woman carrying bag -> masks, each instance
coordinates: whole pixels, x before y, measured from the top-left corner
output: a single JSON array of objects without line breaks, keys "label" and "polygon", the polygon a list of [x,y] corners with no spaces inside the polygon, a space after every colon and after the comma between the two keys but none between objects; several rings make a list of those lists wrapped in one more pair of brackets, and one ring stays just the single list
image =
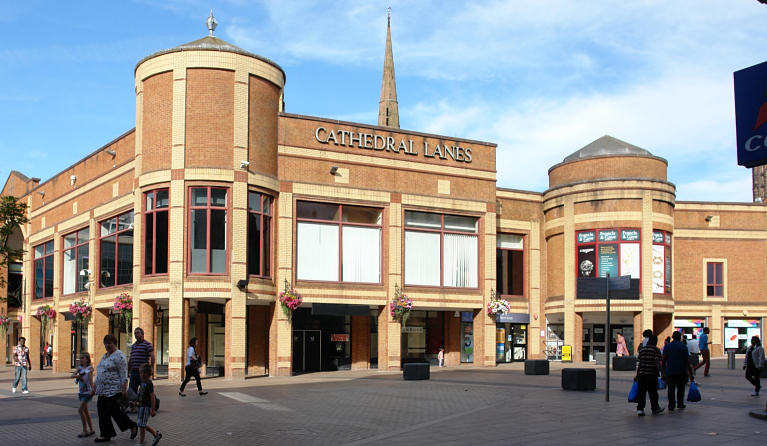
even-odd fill
[{"label": "woman carrying bag", "polygon": [[200,375],[201,361],[197,352],[198,342],[197,338],[193,337],[190,341],[186,356],[185,378],[181,385],[179,392],[180,396],[185,397],[184,390],[187,384],[193,376],[195,378],[199,395],[205,395],[209,392],[202,390]]}]

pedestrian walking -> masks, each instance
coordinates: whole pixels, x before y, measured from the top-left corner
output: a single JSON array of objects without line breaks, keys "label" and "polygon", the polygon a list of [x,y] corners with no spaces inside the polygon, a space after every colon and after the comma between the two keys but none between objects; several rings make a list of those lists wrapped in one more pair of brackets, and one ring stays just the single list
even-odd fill
[{"label": "pedestrian walking", "polygon": [[648,339],[646,345],[640,347],[638,353],[638,363],[637,372],[634,379],[638,383],[637,416],[645,416],[644,410],[646,403],[646,395],[649,395],[653,415],[664,412],[664,408],[659,405],[657,388],[659,375],[663,375],[663,371],[661,366],[662,358],[660,351],[657,347],[657,336],[651,335]]},{"label": "pedestrian walking", "polygon": [[760,381],[761,371],[765,361],[765,354],[758,336],[752,336],[751,340],[751,344],[747,350],[746,353],[743,367],[745,371],[745,376],[748,381],[754,385],[754,392],[750,395],[757,397],[759,394],[761,387]]},{"label": "pedestrian walking", "polygon": [[48,367],[52,367],[52,355],[53,351],[51,343],[48,343],[45,351],[46,355],[46,364]]},{"label": "pedestrian walking", "polygon": [[80,404],[78,411],[83,427],[83,431],[77,437],[89,437],[95,433],[89,411],[88,404],[92,400],[93,380],[93,371],[90,354],[87,352],[81,352],[79,359],[79,364],[76,370],[72,375],[78,385],[78,397]]},{"label": "pedestrian walking", "polygon": [[705,365],[704,372],[704,377],[709,377],[710,361],[710,355],[709,344],[711,344],[708,337],[709,331],[709,327],[704,327],[698,343],[700,352],[702,357],[702,361],[696,366],[695,365],[695,370]]},{"label": "pedestrian walking", "polygon": [[185,398],[184,389],[193,376],[195,378],[199,395],[205,395],[209,392],[202,390],[200,375],[201,362],[200,357],[197,352],[198,344],[198,339],[195,337],[190,340],[186,355],[185,378],[179,390],[179,395]]},{"label": "pedestrian walking", "polygon": [[[134,334],[136,341],[131,347],[130,358],[128,362],[129,376],[129,386],[133,393],[137,393],[139,386],[141,382],[140,369],[144,364],[148,364],[153,367],[154,361],[154,354],[153,345],[144,339],[144,330],[140,327],[135,327]],[[136,411],[135,403],[129,406],[131,411]]]},{"label": "pedestrian walking", "polygon": [[625,338],[622,334],[622,332],[618,332],[616,339],[616,356],[629,356],[630,354],[628,350]]},{"label": "pedestrian walking", "polygon": [[444,367],[444,348],[442,347],[440,347],[438,355],[438,366],[440,367]]},{"label": "pedestrian walking", "polygon": [[126,394],[128,386],[128,377],[127,362],[124,354],[116,347],[117,339],[113,334],[107,334],[103,340],[106,351],[97,365],[97,374],[94,389],[91,393],[98,395],[97,410],[99,421],[100,435],[94,442],[109,442],[116,434],[112,421],[113,417],[121,431],[131,429],[131,439],[135,438],[138,432],[136,424],[120,409],[119,400],[121,396]]},{"label": "pedestrian walking", "polygon": [[138,395],[138,412],[136,424],[140,430],[139,442],[134,446],[140,446],[144,444],[146,431],[148,431],[155,437],[151,446],[156,446],[162,437],[162,433],[154,429],[148,425],[148,418],[156,416],[156,396],[154,390],[152,379],[153,367],[148,364],[143,364],[140,369],[141,382],[139,386]]},{"label": "pedestrian walking", "polygon": [[694,380],[692,367],[689,362],[689,352],[686,347],[681,341],[682,332],[676,331],[672,334],[672,341],[664,348],[663,355],[665,366],[665,372],[668,391],[668,410],[673,412],[675,408],[683,409],[687,406],[684,404],[685,386],[689,375],[690,380]]},{"label": "pedestrian walking", "polygon": [[696,335],[692,333],[692,337],[687,344],[688,350],[690,354],[690,362],[693,369],[699,364],[701,351],[698,344],[698,340]]},{"label": "pedestrian walking", "polygon": [[25,346],[26,339],[20,336],[18,345],[14,346],[13,355],[14,367],[15,365],[14,374],[14,379],[12,388],[12,392],[15,393],[19,382],[21,379],[22,393],[27,394],[29,393],[28,388],[28,382],[27,384],[29,370],[31,369],[31,363],[29,355],[29,348]]}]

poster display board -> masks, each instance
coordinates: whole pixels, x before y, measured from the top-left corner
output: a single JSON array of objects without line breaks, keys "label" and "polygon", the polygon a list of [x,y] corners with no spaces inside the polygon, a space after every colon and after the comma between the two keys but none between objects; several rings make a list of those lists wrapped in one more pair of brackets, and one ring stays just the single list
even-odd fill
[{"label": "poster display board", "polygon": [[652,245],[652,285],[653,293],[664,293],[665,289],[665,270],[664,266],[665,256],[665,247],[660,245]]}]

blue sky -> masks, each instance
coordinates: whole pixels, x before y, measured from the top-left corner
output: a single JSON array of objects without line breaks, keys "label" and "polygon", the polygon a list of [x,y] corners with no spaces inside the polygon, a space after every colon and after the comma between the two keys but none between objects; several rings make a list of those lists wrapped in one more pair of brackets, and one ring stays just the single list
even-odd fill
[{"label": "blue sky", "polygon": [[11,169],[46,180],[136,125],[133,71],[138,60],[149,54],[206,36],[205,20],[211,8],[219,23],[216,36],[280,63],[287,75],[285,94],[287,112],[374,124],[377,116],[386,29],[386,6],[392,6],[392,31],[401,128],[497,143],[498,186],[543,192],[548,186],[547,169],[605,133],[638,146],[669,160],[669,180],[677,185],[677,200],[716,201],[751,201],[751,174],[736,163],[732,72],[767,60],[767,7],[754,0],[603,1],[523,0],[461,2],[439,1],[229,1],[163,0],[49,2],[33,1],[0,3],[0,24],[4,42],[0,54],[0,182],[4,182]]}]

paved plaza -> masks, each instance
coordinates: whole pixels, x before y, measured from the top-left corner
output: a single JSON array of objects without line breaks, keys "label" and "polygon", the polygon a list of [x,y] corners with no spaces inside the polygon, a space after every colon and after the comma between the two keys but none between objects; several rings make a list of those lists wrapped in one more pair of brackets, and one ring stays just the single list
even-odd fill
[{"label": "paved plaza", "polygon": [[[750,397],[751,390],[740,369],[728,370],[724,360],[713,360],[710,378],[698,377],[704,401],[688,404],[687,410],[641,418],[636,415],[635,405],[625,402],[634,372],[611,371],[611,401],[605,402],[604,366],[597,366],[597,391],[577,392],[561,390],[561,368],[572,366],[552,363],[550,375],[525,376],[521,364],[504,365],[493,369],[471,368],[433,368],[430,381],[403,381],[400,373],[370,371],[322,373],[291,377],[226,380],[222,378],[202,380],[210,395],[199,397],[192,382],[185,399],[177,396],[177,384],[162,380],[155,381],[162,408],[149,424],[164,433],[160,445],[361,445],[574,444],[653,444],[767,444],[767,421],[749,417],[749,410],[764,408],[767,396]],[[12,367],[0,368],[0,437],[5,445],[92,445],[94,437],[81,439],[76,436],[82,427],[77,412],[76,384],[65,375],[34,369],[30,375],[30,394],[11,393]],[[123,432],[109,444],[132,445],[128,432]],[[97,427],[95,399],[90,406]],[[661,391],[661,405],[666,405],[665,391]]]}]

